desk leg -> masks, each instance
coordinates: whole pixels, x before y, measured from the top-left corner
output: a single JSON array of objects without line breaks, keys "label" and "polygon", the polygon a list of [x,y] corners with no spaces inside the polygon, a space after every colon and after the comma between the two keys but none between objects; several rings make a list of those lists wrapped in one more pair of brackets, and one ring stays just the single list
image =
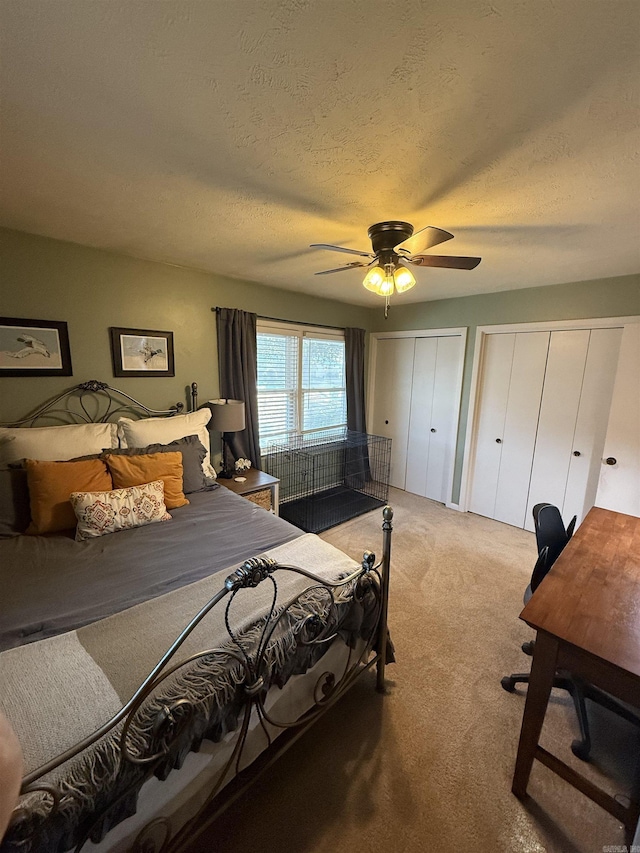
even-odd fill
[{"label": "desk leg", "polygon": [[512,787],[512,792],[519,798],[525,797],[528,782],[542,727],[555,674],[559,642],[552,636],[539,630],[535,643],[534,653],[521,730]]}]

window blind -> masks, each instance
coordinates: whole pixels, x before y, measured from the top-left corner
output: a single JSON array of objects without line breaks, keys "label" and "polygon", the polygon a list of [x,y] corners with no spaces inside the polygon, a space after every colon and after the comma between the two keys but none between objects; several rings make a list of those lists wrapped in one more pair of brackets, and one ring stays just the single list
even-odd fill
[{"label": "window blind", "polygon": [[259,321],[257,331],[257,379],[259,424],[261,451],[265,452],[271,444],[286,443],[289,436],[343,429],[346,425],[346,391],[344,334],[337,331]]}]

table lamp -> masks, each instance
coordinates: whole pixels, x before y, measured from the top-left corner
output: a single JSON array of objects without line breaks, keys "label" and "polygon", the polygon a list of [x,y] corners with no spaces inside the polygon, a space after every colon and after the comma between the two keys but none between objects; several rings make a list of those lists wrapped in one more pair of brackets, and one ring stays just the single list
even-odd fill
[{"label": "table lamp", "polygon": [[223,468],[218,476],[227,479],[234,476],[233,464],[230,464],[227,434],[243,430],[245,426],[245,405],[243,401],[231,399],[216,399],[207,401],[205,406],[211,409],[212,415],[208,425],[208,430],[216,430],[222,432],[222,462]]}]

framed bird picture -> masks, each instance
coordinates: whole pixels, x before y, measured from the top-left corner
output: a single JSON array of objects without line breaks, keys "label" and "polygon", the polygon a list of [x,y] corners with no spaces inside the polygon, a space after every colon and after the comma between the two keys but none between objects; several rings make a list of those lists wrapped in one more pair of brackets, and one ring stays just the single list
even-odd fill
[{"label": "framed bird picture", "polygon": [[0,376],[72,376],[72,367],[67,326],[67,322],[0,317]]},{"label": "framed bird picture", "polygon": [[173,332],[157,331],[111,327],[110,332],[113,363],[113,372],[115,377],[175,376],[174,360]]}]

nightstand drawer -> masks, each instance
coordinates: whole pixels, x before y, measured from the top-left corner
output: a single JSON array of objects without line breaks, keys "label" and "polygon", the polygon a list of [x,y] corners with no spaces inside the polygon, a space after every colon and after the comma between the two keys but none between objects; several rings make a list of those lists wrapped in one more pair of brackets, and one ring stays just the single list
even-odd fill
[{"label": "nightstand drawer", "polygon": [[268,510],[278,516],[279,508],[279,479],[254,468],[252,468],[231,479],[219,478],[218,482],[222,486]]},{"label": "nightstand drawer", "polygon": [[243,497],[267,510],[272,511],[272,491],[269,487],[261,490],[244,494]]}]

